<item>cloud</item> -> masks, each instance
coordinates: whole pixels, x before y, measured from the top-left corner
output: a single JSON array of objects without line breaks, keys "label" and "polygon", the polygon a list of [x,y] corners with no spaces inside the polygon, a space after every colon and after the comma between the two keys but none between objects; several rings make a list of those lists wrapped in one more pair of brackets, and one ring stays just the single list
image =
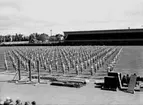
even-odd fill
[{"label": "cloud", "polygon": [[141,0],[0,0],[0,33],[19,32],[26,33],[37,32],[48,32],[49,34],[49,30],[53,29],[55,33],[60,33],[66,30],[85,30],[115,28],[125,28],[130,26],[131,27],[139,27],[141,23],[142,21],[143,23],[142,17],[143,19],[143,1]]},{"label": "cloud", "polygon": [[143,1],[139,3],[134,5],[130,10],[125,12],[125,15],[129,17],[136,18],[134,17],[138,18],[142,18],[143,16]]},{"label": "cloud", "polygon": [[0,16],[6,15],[10,15],[14,14],[14,15],[18,13],[20,11],[21,7],[20,6],[20,2],[17,0],[0,0]]},{"label": "cloud", "polygon": [[3,7],[1,8],[5,7],[4,8],[6,7],[10,8],[8,7],[14,8],[20,11],[21,7],[20,6],[20,2],[17,0],[0,0],[0,7]]},{"label": "cloud", "polygon": [[13,34],[18,32],[25,33],[43,30],[44,29],[48,27],[54,26],[55,25],[59,25],[55,22],[51,22],[42,20],[38,20],[37,18],[37,20],[27,16],[28,15],[23,14],[23,6],[22,2],[20,2],[17,0],[0,0],[0,34],[4,34],[11,33]]},{"label": "cloud", "polygon": [[17,9],[9,7],[5,7],[1,8],[0,6],[0,16],[11,15],[17,14],[18,10],[17,12]]},{"label": "cloud", "polygon": [[[81,20],[85,21],[90,20],[102,21],[109,20],[114,20],[125,19],[123,18],[127,15],[125,13],[134,9],[139,8],[138,5],[139,4],[141,3],[141,0],[101,0],[58,0],[60,1],[54,0],[27,0],[26,1],[24,5],[24,9],[23,13],[28,16],[33,18],[36,19],[46,20],[59,22],[63,23],[63,22],[65,23],[72,20]],[[139,9],[138,11],[140,11]]]},{"label": "cloud", "polygon": [[19,29],[23,30],[25,30],[21,32],[23,33],[26,33],[27,35],[27,32],[40,32],[38,31],[45,29],[46,27],[48,31],[48,27],[51,27],[55,25],[59,25],[57,23],[45,21],[39,20],[35,20],[28,17],[20,16],[16,16],[12,15],[10,16],[3,16],[1,20],[0,18],[0,25],[1,23],[0,30],[3,31],[8,31],[9,29],[9,33],[11,29],[12,31],[12,33],[16,33],[18,31],[19,33]]}]

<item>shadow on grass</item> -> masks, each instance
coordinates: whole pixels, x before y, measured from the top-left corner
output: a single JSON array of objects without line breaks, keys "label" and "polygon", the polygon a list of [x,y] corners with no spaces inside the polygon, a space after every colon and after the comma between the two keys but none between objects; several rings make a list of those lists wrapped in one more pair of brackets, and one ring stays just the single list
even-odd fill
[{"label": "shadow on grass", "polygon": [[110,91],[118,92],[117,91],[117,89],[111,89],[105,88],[101,88],[101,90]]},{"label": "shadow on grass", "polygon": [[103,86],[97,85],[93,87],[97,88],[101,88]]},{"label": "shadow on grass", "polygon": [[104,88],[104,86],[102,85],[95,85],[94,88],[100,88],[101,90],[108,91],[115,91],[116,93],[117,89],[118,88]]},{"label": "shadow on grass", "polygon": [[8,82],[10,80],[0,80],[0,82]]}]

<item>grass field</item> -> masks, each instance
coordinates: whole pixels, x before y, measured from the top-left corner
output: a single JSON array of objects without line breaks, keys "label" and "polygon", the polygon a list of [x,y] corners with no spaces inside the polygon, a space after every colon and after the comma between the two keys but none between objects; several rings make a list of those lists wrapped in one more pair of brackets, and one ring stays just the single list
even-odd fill
[{"label": "grass field", "polygon": [[[112,91],[101,90],[98,88],[94,88],[95,85],[93,83],[89,83],[89,84],[83,87],[78,89],[74,88],[61,87],[51,86],[49,84],[45,85],[36,85],[38,86],[20,84],[18,85],[12,83],[2,82],[4,81],[12,79],[14,77],[11,75],[0,75],[0,81],[1,79],[0,86],[0,96],[3,98],[7,96],[9,96],[15,99],[18,97],[24,101],[28,101],[27,100],[31,101],[35,100],[38,104],[44,104],[48,105],[52,104],[57,105],[88,105],[108,105],[106,104],[111,105],[110,104],[114,105],[118,104],[123,105],[127,104],[130,105],[139,105],[143,104],[142,97],[143,99],[143,94],[142,92],[138,92],[134,94],[130,94],[119,91],[116,92]],[[125,46],[120,54],[119,59],[115,67],[115,71],[121,72],[123,74],[130,73],[128,74],[136,73],[141,76],[143,76],[143,51],[143,47],[141,46]],[[3,59],[4,61],[3,52],[9,49],[14,49],[11,47],[1,47],[0,50],[0,68],[2,72],[4,70]],[[12,66],[11,69],[13,69]]]},{"label": "grass field", "polygon": [[143,76],[143,46],[125,46],[122,51],[120,57],[120,59],[116,65],[116,67],[115,71],[118,71],[124,73],[122,74],[126,73],[133,74],[131,73],[136,73],[141,76]]}]

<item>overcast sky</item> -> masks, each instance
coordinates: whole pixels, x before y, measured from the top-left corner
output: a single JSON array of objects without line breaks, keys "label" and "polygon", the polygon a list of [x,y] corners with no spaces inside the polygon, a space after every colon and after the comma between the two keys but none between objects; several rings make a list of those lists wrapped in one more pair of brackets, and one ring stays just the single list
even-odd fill
[{"label": "overcast sky", "polygon": [[135,28],[140,28],[143,23],[143,0],[0,0],[0,34],[5,34],[22,33],[26,35],[30,33],[37,32],[39,33],[44,32],[48,34],[49,34],[51,29],[52,29],[53,34],[58,33],[62,33],[63,31],[80,30],[90,30],[107,29],[129,28],[127,27]]}]

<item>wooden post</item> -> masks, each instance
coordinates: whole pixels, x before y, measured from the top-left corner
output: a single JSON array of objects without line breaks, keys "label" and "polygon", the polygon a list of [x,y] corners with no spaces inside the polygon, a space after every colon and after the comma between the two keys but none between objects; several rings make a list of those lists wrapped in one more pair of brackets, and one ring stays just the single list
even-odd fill
[{"label": "wooden post", "polygon": [[6,58],[4,61],[5,70],[8,71],[8,66]]},{"label": "wooden post", "polygon": [[137,77],[135,73],[133,76],[133,73],[130,78],[129,84],[128,87],[127,92],[134,94],[135,90],[134,92],[135,85],[136,87],[136,83]]},{"label": "wooden post", "polygon": [[8,66],[6,57],[6,53],[4,53],[4,62],[5,70],[7,71],[8,70]]},{"label": "wooden post", "polygon": [[37,66],[38,78],[38,83],[40,83],[40,63],[38,59],[37,62]]},{"label": "wooden post", "polygon": [[31,60],[28,60],[29,73],[29,81],[33,80],[32,79],[31,74]]},{"label": "wooden post", "polygon": [[20,63],[21,61],[19,57],[18,62],[18,70],[19,80],[21,80],[21,74],[20,67]]},{"label": "wooden post", "polygon": [[42,56],[40,54],[39,59],[41,68],[42,66],[43,68]]}]

